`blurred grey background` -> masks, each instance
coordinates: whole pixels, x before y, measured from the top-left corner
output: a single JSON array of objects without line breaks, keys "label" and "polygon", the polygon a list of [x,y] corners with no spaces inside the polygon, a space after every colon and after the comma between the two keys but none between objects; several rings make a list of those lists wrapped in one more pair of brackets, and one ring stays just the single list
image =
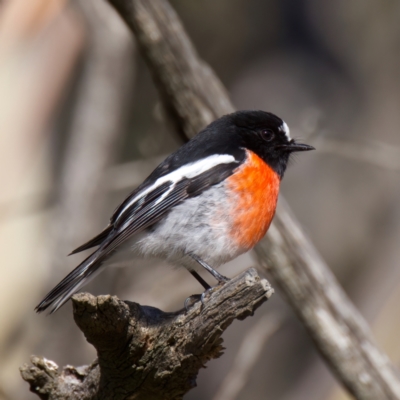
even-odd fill
[{"label": "blurred grey background", "polygon": [[[163,158],[183,142],[165,120],[151,76],[136,49],[133,37],[109,5],[102,0],[1,0],[0,5],[0,233],[0,400],[35,399],[19,376],[18,367],[32,354],[43,355],[61,366],[89,364],[96,355],[73,322],[70,303],[50,317],[34,314],[33,308],[49,290],[85,256],[65,256],[104,227],[115,207]],[[261,109],[276,113],[289,124],[293,136],[315,146],[317,151],[296,157],[284,177],[282,192],[306,231],[371,326],[379,343],[396,365],[400,361],[399,321],[400,285],[400,3],[396,1],[248,0],[191,1],[171,0],[199,52],[223,80],[237,109]],[[198,377],[198,386],[184,398],[205,399],[339,400],[348,398],[328,371],[305,332],[277,290],[273,298],[248,320],[234,323],[224,335],[226,351],[222,358],[210,362]],[[202,290],[195,280],[186,272],[159,262],[133,260],[133,266],[105,271],[84,289],[96,294],[108,294],[168,310],[180,308],[187,296]],[[221,268],[222,273],[231,277],[254,263],[250,253]],[[245,375],[237,370],[237,354],[255,354]],[[234,394],[227,393],[239,375],[243,380]]]}]

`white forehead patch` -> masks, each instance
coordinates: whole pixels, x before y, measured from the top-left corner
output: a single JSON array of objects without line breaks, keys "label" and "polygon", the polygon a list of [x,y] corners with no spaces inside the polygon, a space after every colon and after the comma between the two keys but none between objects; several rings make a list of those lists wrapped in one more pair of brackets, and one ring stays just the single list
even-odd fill
[{"label": "white forehead patch", "polygon": [[281,127],[280,126],[280,131],[284,132],[289,142],[291,139],[290,134],[290,130],[287,124],[283,121],[283,123]]}]

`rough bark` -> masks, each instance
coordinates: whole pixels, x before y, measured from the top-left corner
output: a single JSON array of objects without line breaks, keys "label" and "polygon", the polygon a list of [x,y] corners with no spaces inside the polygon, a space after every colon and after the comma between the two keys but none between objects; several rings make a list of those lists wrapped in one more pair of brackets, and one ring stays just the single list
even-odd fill
[{"label": "rough bark", "polygon": [[[291,216],[289,208],[281,197],[280,207],[268,234],[256,248],[259,261],[272,275],[314,340],[316,345],[339,380],[357,399],[400,399],[400,383],[397,372],[387,357],[376,345],[366,323],[345,293],[313,245],[303,232],[297,220]],[[191,137],[215,118],[234,110],[226,91],[220,81],[213,72],[198,56],[177,15],[166,0],[109,0],[136,35],[139,47],[149,66],[166,108],[174,117],[174,121],[187,138]]]},{"label": "rough bark", "polygon": [[30,390],[43,399],[54,400],[128,399],[165,400],[181,399],[184,394],[196,385],[196,377],[199,370],[211,359],[219,357],[223,350],[221,334],[235,319],[242,320],[249,316],[272,295],[273,290],[267,281],[259,277],[255,269],[251,268],[215,290],[203,303],[197,301],[189,309],[171,313],[165,312],[155,308],[121,300],[114,296],[107,295],[95,297],[86,293],[77,294],[73,298],[73,308],[75,321],[88,340],[97,350],[98,358],[91,366],[77,367],[67,366],[61,371],[55,363],[46,359],[33,356],[31,360],[33,366],[25,364],[21,369],[22,378],[30,384]]},{"label": "rough bark", "polygon": [[[259,262],[272,276],[309,332],[322,355],[343,384],[355,398],[372,400],[381,399],[400,399],[399,378],[397,372],[387,356],[377,346],[365,321],[347,296],[326,264],[299,227],[299,224],[286,205],[276,216],[266,238],[255,249]],[[285,203],[281,199],[281,207]]]}]

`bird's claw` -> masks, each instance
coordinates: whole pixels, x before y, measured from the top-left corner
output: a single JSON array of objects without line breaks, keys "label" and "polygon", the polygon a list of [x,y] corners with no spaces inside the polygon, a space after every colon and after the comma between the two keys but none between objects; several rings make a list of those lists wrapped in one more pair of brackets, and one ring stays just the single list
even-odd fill
[{"label": "bird's claw", "polygon": [[219,278],[218,285],[214,286],[207,289],[202,293],[200,298],[202,305],[204,305],[206,296],[211,295],[214,291],[218,289],[223,285],[229,281],[230,279],[224,276],[220,275]]},{"label": "bird's claw", "polygon": [[205,304],[206,297],[210,295],[217,289],[221,286],[228,282],[231,279],[221,276],[224,279],[220,279],[217,286],[211,287],[205,290],[201,295],[199,294],[195,294],[190,296],[185,300],[184,305],[186,311],[189,311],[189,308],[194,305],[197,301],[201,301],[202,306],[206,305]]},{"label": "bird's claw", "polygon": [[212,294],[212,293],[215,289],[215,287],[212,287],[208,289],[203,292],[200,297],[200,300],[203,306],[205,305],[205,300],[207,296]]},{"label": "bird's claw", "polygon": [[201,296],[203,296],[199,294],[196,294],[192,295],[185,299],[184,306],[187,312],[188,310],[189,312],[189,308],[193,306],[197,301],[201,300]]}]

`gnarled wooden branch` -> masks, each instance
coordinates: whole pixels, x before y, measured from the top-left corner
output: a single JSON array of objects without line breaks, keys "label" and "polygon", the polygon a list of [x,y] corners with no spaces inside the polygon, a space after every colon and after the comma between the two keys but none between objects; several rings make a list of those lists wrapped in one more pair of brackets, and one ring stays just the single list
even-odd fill
[{"label": "gnarled wooden branch", "polygon": [[196,385],[196,377],[200,368],[209,360],[220,356],[223,350],[221,335],[234,319],[242,320],[251,314],[272,295],[273,290],[267,281],[259,277],[255,269],[250,268],[213,292],[203,305],[197,301],[188,311],[184,310],[173,313],[167,313],[155,308],[122,301],[114,296],[102,296],[96,297],[86,293],[77,294],[73,298],[74,319],[88,340],[97,350],[98,358],[91,366],[78,367],[66,366],[61,372],[54,362],[38,357],[31,357],[33,366],[25,365],[21,368],[22,377],[30,384],[30,389],[41,398],[50,400],[131,399],[140,400],[181,399],[184,394]]}]

